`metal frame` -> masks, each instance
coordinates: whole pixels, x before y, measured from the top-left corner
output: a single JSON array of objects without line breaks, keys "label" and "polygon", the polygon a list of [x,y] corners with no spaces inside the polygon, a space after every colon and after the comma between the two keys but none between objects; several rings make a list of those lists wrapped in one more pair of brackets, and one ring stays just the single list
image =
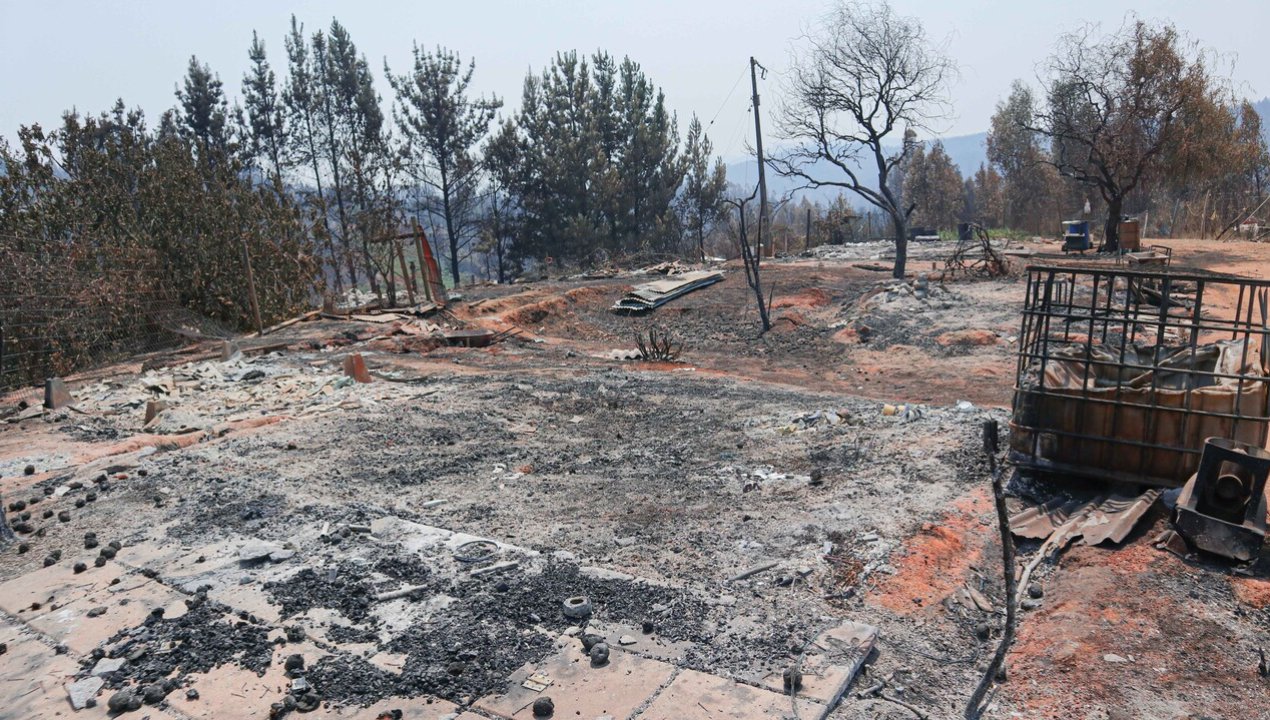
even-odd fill
[{"label": "metal frame", "polygon": [[[1196,271],[1138,270],[1121,267],[1028,266],[1017,363],[1011,438],[1012,457],[1023,469],[1139,484],[1181,486],[1199,464],[1203,441],[1185,448],[1175,440],[1218,425],[1229,424],[1229,439],[1252,438],[1263,447],[1270,424],[1270,409],[1263,403],[1250,413],[1243,395],[1254,390],[1270,397],[1270,376],[1266,375],[1267,309],[1270,281]],[[1224,340],[1243,341],[1237,373],[1195,369],[1195,359],[1200,346]],[[1046,387],[1046,370],[1060,348],[1069,349],[1062,359],[1070,369],[1074,363],[1084,379],[1114,369],[1116,377],[1091,390],[1091,381],[1082,381],[1080,389]],[[1194,406],[1194,388],[1217,384],[1235,385],[1233,410],[1222,412]],[[1041,407],[1061,406],[1082,423],[1089,417],[1110,418],[1110,427],[1097,433],[1062,427],[1056,418],[1041,417]],[[1055,459],[1061,452],[1045,452],[1042,441],[1069,448],[1075,443],[1087,443],[1093,456],[1104,457],[1114,450],[1117,468],[1087,457]],[[1183,376],[1181,407],[1160,405],[1161,374]],[[1146,425],[1139,440],[1128,436],[1118,425],[1131,422],[1130,417]],[[1160,364],[1174,352],[1189,350],[1189,361],[1180,367]],[[1180,428],[1171,441],[1161,438],[1160,424],[1167,419],[1169,428]],[[1255,346],[1261,353],[1257,368],[1250,367],[1250,349]],[[1095,346],[1114,355],[1111,361],[1093,357]],[[1141,362],[1135,347],[1147,349],[1150,360]],[[1204,313],[1205,297],[1211,298],[1214,312]],[[1126,375],[1137,375],[1140,384],[1134,386]],[[1149,372],[1149,393],[1142,393]]]},{"label": "metal frame", "polygon": [[[1157,244],[1143,246],[1137,251],[1119,253],[1115,255],[1117,264],[1127,265],[1131,267],[1144,268],[1149,267],[1166,268],[1171,266],[1173,252],[1171,247]],[[1149,252],[1155,256],[1147,260],[1142,258]]]}]

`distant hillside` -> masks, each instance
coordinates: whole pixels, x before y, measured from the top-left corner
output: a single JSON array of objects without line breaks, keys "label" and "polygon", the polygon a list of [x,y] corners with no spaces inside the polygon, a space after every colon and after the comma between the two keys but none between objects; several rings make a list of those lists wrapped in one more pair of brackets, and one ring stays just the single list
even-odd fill
[{"label": "distant hillside", "polygon": [[[986,132],[942,138],[945,149],[964,177],[970,177],[986,159],[986,150],[985,146]],[[727,174],[730,182],[742,187],[751,188],[757,183],[757,165],[754,159],[745,159],[727,164]],[[769,171],[767,179],[769,196],[774,199],[787,195],[801,184],[798,180],[782,177]],[[841,193],[839,189],[830,187],[796,192],[799,197],[806,197],[814,202],[829,203]],[[841,176],[841,171],[827,163],[816,163],[812,175],[828,179],[834,179]],[[875,185],[876,171],[870,172],[862,172],[862,178],[871,188]],[[859,199],[852,195],[851,202],[858,204]]]},{"label": "distant hillside", "polygon": [[945,150],[959,169],[963,177],[970,177],[976,172],[981,164],[986,164],[986,132],[974,134],[944,138],[943,142]]}]

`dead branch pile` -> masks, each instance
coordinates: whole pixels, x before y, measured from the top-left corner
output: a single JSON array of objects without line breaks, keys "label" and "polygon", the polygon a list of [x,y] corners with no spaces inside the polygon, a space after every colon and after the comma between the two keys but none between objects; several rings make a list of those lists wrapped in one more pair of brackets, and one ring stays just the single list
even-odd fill
[{"label": "dead branch pile", "polygon": [[946,262],[945,269],[949,274],[973,275],[994,278],[1008,274],[1008,267],[1004,255],[994,246],[986,229],[979,225],[971,223],[968,231],[961,236],[952,254]]},{"label": "dead branch pile", "polygon": [[640,359],[646,361],[669,362],[677,360],[682,352],[682,344],[677,344],[672,334],[665,328],[651,327],[646,333],[636,333],[636,343]]}]

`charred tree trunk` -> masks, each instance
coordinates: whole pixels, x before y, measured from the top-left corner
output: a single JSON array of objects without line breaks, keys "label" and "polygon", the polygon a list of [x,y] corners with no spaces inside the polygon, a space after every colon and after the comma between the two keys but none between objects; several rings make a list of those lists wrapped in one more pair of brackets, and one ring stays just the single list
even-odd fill
[{"label": "charred tree trunk", "polygon": [[897,279],[904,279],[906,271],[908,231],[906,218],[897,212],[892,214],[892,223],[895,234],[896,256],[893,271],[893,277]]},{"label": "charred tree trunk", "polygon": [[497,238],[495,244],[497,267],[497,277],[499,285],[507,283],[505,268],[504,246],[502,238]]},{"label": "charred tree trunk", "polygon": [[459,239],[456,235],[454,226],[451,199],[451,185],[447,166],[443,162],[440,167],[444,222],[446,226],[448,243],[450,252],[450,267],[452,279],[455,288],[459,287],[460,283],[459,266]]},{"label": "charred tree trunk", "polygon": [[1119,227],[1123,205],[1123,196],[1113,193],[1107,200],[1108,204],[1106,224],[1104,230],[1104,238],[1103,251],[1112,253],[1120,251],[1119,234]]}]

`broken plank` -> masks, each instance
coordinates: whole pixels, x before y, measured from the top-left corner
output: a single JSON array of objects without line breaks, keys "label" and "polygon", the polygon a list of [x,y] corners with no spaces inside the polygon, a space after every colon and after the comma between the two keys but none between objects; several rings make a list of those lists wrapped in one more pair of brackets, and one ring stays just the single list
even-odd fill
[{"label": "broken plank", "polygon": [[322,310],[314,310],[281,322],[263,330],[261,335],[271,333],[289,327],[298,323],[314,319],[318,317],[322,314]]},{"label": "broken plank", "polygon": [[[849,689],[860,669],[874,648],[879,631],[875,626],[847,621],[837,627],[827,631],[816,641],[819,645],[833,648],[842,654],[841,664],[846,670],[838,686],[818,716],[818,720],[826,720]],[[838,664],[839,657],[835,657],[835,664]]]},{"label": "broken plank", "polygon": [[352,314],[347,318],[355,321],[382,324],[403,320],[403,317],[394,313],[382,313],[377,315],[361,314]]},{"label": "broken plank", "polygon": [[375,600],[381,602],[396,599],[410,595],[421,590],[426,589],[426,585],[417,585],[413,586],[406,586],[396,590],[379,593],[375,596]]},{"label": "broken plank", "polygon": [[470,575],[476,577],[506,570],[513,569],[519,566],[519,561],[505,561],[485,567],[472,570]]},{"label": "broken plank", "polygon": [[778,566],[780,562],[771,562],[750,569],[729,578],[727,582],[735,582],[743,580],[772,569]]}]

